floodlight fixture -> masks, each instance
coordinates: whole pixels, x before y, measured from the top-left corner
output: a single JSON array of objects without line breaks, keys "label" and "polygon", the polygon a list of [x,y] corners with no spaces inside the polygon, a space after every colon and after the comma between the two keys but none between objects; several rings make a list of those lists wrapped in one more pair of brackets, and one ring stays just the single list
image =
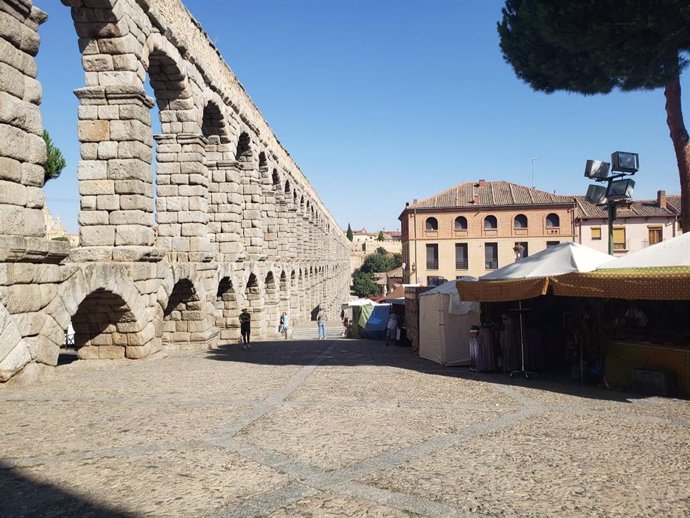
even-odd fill
[{"label": "floodlight fixture", "polygon": [[587,160],[584,175],[588,178],[596,179],[597,181],[607,179],[610,167],[610,163],[605,162],[597,160]]},{"label": "floodlight fixture", "polygon": [[612,201],[632,199],[635,183],[633,179],[621,179],[610,181],[605,195],[608,200]]},{"label": "floodlight fixture", "polygon": [[606,193],[607,189],[605,186],[592,184],[588,187],[586,195],[586,201],[596,205],[599,205],[607,203]]},{"label": "floodlight fixture", "polygon": [[639,156],[637,153],[616,151],[617,152],[612,153],[611,157],[612,171],[634,174],[639,170]]}]

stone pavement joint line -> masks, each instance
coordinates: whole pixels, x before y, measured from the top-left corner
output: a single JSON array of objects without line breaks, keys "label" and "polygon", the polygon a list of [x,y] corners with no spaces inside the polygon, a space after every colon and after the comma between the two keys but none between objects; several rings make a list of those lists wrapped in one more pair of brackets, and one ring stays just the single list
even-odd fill
[{"label": "stone pavement joint line", "polygon": [[235,346],[213,351],[172,356],[156,362],[117,365],[106,370],[82,362],[59,369],[54,378],[38,385],[0,390],[0,452],[0,514],[23,518],[41,514],[37,509],[59,509],[54,516],[79,516],[95,510],[140,516],[272,517],[340,515],[411,516],[480,518],[501,516],[568,517],[686,516],[690,496],[690,461],[687,452],[690,412],[687,402],[660,398],[644,398],[569,384],[555,387],[542,380],[515,381],[497,373],[480,377],[461,368],[441,368],[418,358],[409,350],[363,340],[297,341],[256,343],[251,352]]}]

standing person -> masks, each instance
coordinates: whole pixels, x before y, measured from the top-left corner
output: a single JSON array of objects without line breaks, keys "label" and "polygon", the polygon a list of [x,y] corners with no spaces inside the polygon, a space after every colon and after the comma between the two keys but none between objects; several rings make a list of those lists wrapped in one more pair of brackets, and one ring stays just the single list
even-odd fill
[{"label": "standing person", "polygon": [[287,312],[283,312],[281,316],[280,333],[284,334],[284,338],[287,340],[288,339],[288,335],[290,324],[290,320],[289,316]]},{"label": "standing person", "polygon": [[392,310],[387,323],[386,332],[386,346],[390,345],[391,340],[394,344],[396,339],[397,323],[397,316]]},{"label": "standing person", "polygon": [[251,315],[245,307],[240,314],[239,317],[241,334],[243,342],[243,349],[251,349],[250,341],[251,325]]},{"label": "standing person", "polygon": [[316,318],[318,327],[318,339],[326,339],[326,328],[327,316],[324,310],[319,306],[319,311]]}]

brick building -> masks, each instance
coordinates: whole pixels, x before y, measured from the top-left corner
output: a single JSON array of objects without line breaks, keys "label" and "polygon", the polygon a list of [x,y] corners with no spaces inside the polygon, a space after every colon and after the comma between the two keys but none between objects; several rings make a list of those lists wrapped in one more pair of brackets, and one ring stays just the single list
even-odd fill
[{"label": "brick building", "polygon": [[425,199],[408,204],[398,218],[401,222],[403,260],[405,264],[404,282],[433,285],[465,275],[479,276],[513,262],[515,258],[514,248],[521,243],[524,257],[564,241],[574,240],[574,216],[576,205],[574,197],[558,195],[504,181],[480,181],[465,182]]},{"label": "brick building", "polygon": [[[666,195],[665,191],[658,191],[656,200],[639,200],[618,204],[617,215],[613,228],[614,255],[619,256],[680,235],[680,195]],[[576,196],[575,226],[576,240],[580,243],[604,252],[608,252],[608,216],[606,207],[595,205],[586,201],[583,196]]]}]

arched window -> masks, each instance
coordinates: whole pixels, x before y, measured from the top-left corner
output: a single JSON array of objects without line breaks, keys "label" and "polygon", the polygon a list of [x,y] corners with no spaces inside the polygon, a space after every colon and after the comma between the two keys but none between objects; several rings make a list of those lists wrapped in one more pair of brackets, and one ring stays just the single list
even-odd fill
[{"label": "arched window", "polygon": [[288,180],[286,180],[285,184],[284,191],[286,194],[290,193],[290,184]]},{"label": "arched window", "polygon": [[494,215],[490,215],[485,217],[484,222],[484,229],[487,230],[496,230],[497,228],[497,219]]},{"label": "arched window", "polygon": [[259,167],[266,167],[267,165],[267,161],[265,152],[260,152],[259,155]]},{"label": "arched window", "polygon": [[428,231],[438,231],[438,223],[437,219],[433,217],[430,217],[426,219],[425,226],[425,230]]},{"label": "arched window", "polygon": [[460,216],[455,219],[454,227],[455,231],[466,231],[468,228],[467,218]]},{"label": "arched window", "polygon": [[528,227],[528,222],[527,217],[523,214],[518,214],[514,219],[514,228],[517,229],[527,229]]},{"label": "arched window", "polygon": [[273,186],[279,186],[280,182],[280,178],[277,169],[274,169],[272,174],[272,178]]},{"label": "arched window", "polygon": [[556,228],[560,227],[560,219],[558,215],[554,213],[551,213],[546,216],[546,227],[549,228]]}]

